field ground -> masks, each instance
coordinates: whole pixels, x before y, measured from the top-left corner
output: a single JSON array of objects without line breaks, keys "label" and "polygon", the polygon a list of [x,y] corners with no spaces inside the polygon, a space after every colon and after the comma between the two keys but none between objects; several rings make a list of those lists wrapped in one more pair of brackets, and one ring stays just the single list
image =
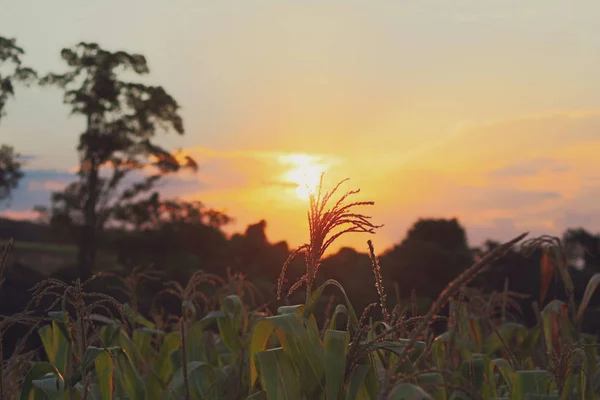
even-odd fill
[{"label": "field ground", "polygon": [[[15,241],[14,246],[8,260],[8,268],[19,267],[23,267],[31,269],[45,276],[49,276],[63,269],[74,266],[76,262],[77,250],[77,246],[70,244],[56,244],[41,242],[33,242]],[[114,256],[107,254],[98,254],[99,263],[103,264],[114,265]],[[8,241],[0,239],[0,249],[4,248]]]},{"label": "field ground", "polygon": [[[22,250],[41,251],[53,253],[72,254],[73,256],[76,252],[76,245],[69,245],[57,244],[38,242],[31,242],[15,241],[14,246],[14,251]],[[7,240],[0,239],[0,247],[4,247],[8,242]]]}]

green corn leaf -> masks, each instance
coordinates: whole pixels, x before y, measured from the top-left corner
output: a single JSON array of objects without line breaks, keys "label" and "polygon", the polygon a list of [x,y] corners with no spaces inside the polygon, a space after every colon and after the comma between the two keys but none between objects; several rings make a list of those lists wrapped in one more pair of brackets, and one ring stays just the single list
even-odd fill
[{"label": "green corn leaf", "polygon": [[461,359],[471,359],[471,354],[468,349],[469,346],[467,342],[454,331],[448,331],[441,334],[435,338],[432,344],[432,348],[431,353],[436,366],[439,370],[446,368],[448,361],[449,360],[454,357],[460,356]]},{"label": "green corn leaf", "polygon": [[447,398],[446,391],[444,385],[445,384],[443,376],[439,373],[425,373],[427,374],[422,374],[417,377],[417,383],[426,391],[432,396],[434,400],[446,400]]},{"label": "green corn leaf", "polygon": [[302,314],[305,308],[306,307],[302,304],[297,304],[299,305],[283,306],[278,307],[277,313],[278,315],[291,314]]},{"label": "green corn leaf", "polygon": [[127,302],[123,307],[123,312],[124,310],[125,315],[129,317],[130,322],[133,322],[132,326],[140,325],[144,327],[152,329],[156,329],[156,325],[152,322],[147,319],[140,314],[135,312]]},{"label": "green corn leaf", "polygon": [[598,360],[598,341],[596,335],[586,334],[581,334],[581,339],[585,345],[584,350],[588,358],[587,369],[588,367],[588,376],[595,376],[598,371],[598,364],[592,360]]},{"label": "green corn leaf", "polygon": [[223,342],[232,353],[232,354],[237,355],[239,352],[242,346],[239,330],[239,326],[228,316],[217,319],[219,330]]},{"label": "green corn leaf", "polygon": [[227,315],[222,311],[212,311],[208,313],[198,322],[204,323],[205,325],[213,321],[215,321],[219,318],[225,317]]},{"label": "green corn leaf", "polygon": [[569,367],[567,371],[567,375],[563,385],[562,396],[561,398],[566,400],[570,398],[569,394],[575,392],[580,399],[591,400],[595,400],[597,397],[594,391],[593,382],[587,378],[590,376],[594,376],[590,374],[590,364],[596,364],[595,358],[591,363],[586,352],[583,348],[577,348],[572,351],[569,356]]},{"label": "green corn leaf", "polygon": [[514,380],[515,371],[507,360],[500,358],[492,360],[492,363],[499,372],[502,377],[508,388],[509,392],[512,391]]},{"label": "green corn leaf", "polygon": [[157,356],[150,368],[150,373],[146,380],[147,393],[152,398],[159,398],[157,396],[165,391],[172,379],[174,373],[176,369],[173,364],[171,354],[181,347],[181,340],[179,332],[172,332],[163,336],[163,339]]},{"label": "green corn leaf", "polygon": [[100,314],[95,313],[91,313],[93,314],[90,314],[90,320],[107,325],[115,322],[117,321],[112,318],[110,318]]},{"label": "green corn leaf", "polygon": [[231,316],[235,322],[238,327],[241,323],[241,319],[244,309],[244,305],[240,297],[236,295],[230,295],[226,297],[221,301],[221,311]]},{"label": "green corn leaf", "polygon": [[528,335],[519,350],[522,356],[527,362],[527,367],[533,369],[535,364],[532,357],[536,349],[536,347],[540,339],[541,329],[539,325],[530,330]]},{"label": "green corn leaf", "polygon": [[115,363],[115,374],[116,380],[115,385],[118,396],[122,398],[139,399],[145,399],[146,391],[144,383],[137,371],[131,359],[125,350],[120,348],[119,349],[111,352],[112,358]]},{"label": "green corn leaf", "polygon": [[262,391],[260,391],[246,397],[245,400],[267,400],[267,397],[266,392]]},{"label": "green corn leaf", "polygon": [[467,395],[466,393],[461,390],[455,390],[450,397],[449,400],[473,400],[471,396]]},{"label": "green corn leaf", "polygon": [[251,339],[249,359],[250,357],[250,386],[249,388],[251,391],[258,377],[258,374],[255,356],[258,352],[265,350],[269,339],[275,328],[271,320],[267,318],[258,323],[254,328]]},{"label": "green corn leaf", "polygon": [[[392,329],[392,327],[388,324],[383,321],[374,321],[371,325],[371,329],[369,330],[367,338],[370,340],[374,339],[376,336],[384,331],[388,331]],[[383,327],[381,331],[377,331],[379,327]]]},{"label": "green corn leaf", "polygon": [[[411,340],[409,339],[397,339],[395,343],[399,343],[386,347],[390,350],[394,351],[394,354],[390,358],[390,365],[398,361],[398,357],[402,352],[404,350],[405,346],[409,344]],[[421,341],[415,341],[411,350],[409,350],[408,360],[412,363],[416,362],[423,354],[427,346],[425,342]]]},{"label": "green corn leaf", "polygon": [[69,343],[68,336],[65,335],[65,329],[64,322],[52,321],[50,325],[46,325],[40,328],[38,332],[48,359],[53,365],[55,365],[63,376],[66,372],[66,368],[69,351]]},{"label": "green corn leaf", "polygon": [[164,336],[163,342],[158,355],[156,364],[157,368],[156,368],[159,375],[165,384],[169,380],[174,371],[171,359],[170,354],[181,346],[181,340],[180,336],[178,332],[173,332],[168,334]]},{"label": "green corn leaf", "polygon": [[114,382],[113,378],[114,368],[113,360],[109,351],[103,349],[103,351],[96,355],[94,360],[96,377],[98,381],[98,388],[101,400],[113,400]]},{"label": "green corn leaf", "polygon": [[268,400],[302,400],[300,380],[293,365],[281,347],[260,352],[255,356],[260,365],[261,375],[261,383],[266,393]]},{"label": "green corn leaf", "polygon": [[231,295],[223,299],[221,303],[221,311],[226,315],[217,319],[219,330],[223,341],[227,347],[234,355],[238,354],[242,346],[240,335],[241,323],[242,325],[243,304],[239,296]]},{"label": "green corn leaf", "polygon": [[344,381],[344,377],[349,341],[350,343],[350,335],[347,331],[326,330],[324,337],[325,359],[326,393],[326,400],[338,400]]},{"label": "green corn leaf", "polygon": [[467,324],[469,334],[474,344],[474,348],[476,352],[482,352],[483,350],[484,342],[482,330],[480,322],[476,318],[469,317],[466,322]]},{"label": "green corn leaf", "polygon": [[338,317],[343,315],[347,318],[349,318],[348,310],[347,309],[345,305],[341,304],[337,305],[331,318],[329,326],[329,329],[333,330],[337,330],[337,325]]},{"label": "green corn leaf", "polygon": [[254,328],[252,335],[249,354],[250,360],[250,390],[258,378],[255,356],[258,352],[265,350],[271,334],[276,333],[283,350],[298,369],[302,371],[306,379],[303,383],[304,387],[309,391],[322,384],[322,380],[325,371],[323,350],[314,337],[315,322],[305,320],[299,313],[287,313],[266,318],[260,321]]},{"label": "green corn leaf", "polygon": [[[498,330],[498,331],[505,343],[509,345],[514,342],[518,346],[524,343],[530,331],[522,324],[511,322],[506,322]],[[484,348],[487,355],[491,355],[504,348],[504,346],[501,340],[495,332],[492,332],[486,339]]]},{"label": "green corn leaf", "polygon": [[420,387],[416,385],[408,383],[401,383],[394,386],[388,397],[389,400],[434,400],[433,397],[426,392]]},{"label": "green corn leaf", "polygon": [[276,332],[281,343],[284,351],[299,371],[302,371],[303,379],[303,388],[310,392],[317,386],[322,385],[322,380],[325,371],[323,350],[319,343],[314,340],[316,332],[311,333],[307,326],[314,325],[304,320],[300,314],[289,314],[278,316],[270,317],[277,328]]},{"label": "green corn leaf", "polygon": [[44,325],[38,329],[38,333],[42,342],[43,347],[47,357],[51,363],[55,363],[55,359],[57,355],[56,344],[55,346],[54,339],[52,325]]},{"label": "green corn leaf", "polygon": [[113,322],[104,326],[100,330],[100,337],[102,344],[106,347],[111,347],[119,345],[120,332],[122,327],[120,322],[114,320]]},{"label": "green corn leaf", "polygon": [[182,353],[182,349],[180,348],[171,353],[170,356],[174,371],[176,371],[182,368],[183,364]]},{"label": "green corn leaf", "polygon": [[[217,377],[212,366],[204,362],[191,361],[187,364],[188,380],[190,388],[190,394],[192,399],[197,400],[211,399],[212,400],[218,400],[219,398]],[[184,372],[182,367],[174,375],[169,391],[179,396],[178,398],[184,398],[186,387],[185,389]]]},{"label": "green corn leaf", "polygon": [[190,326],[186,334],[186,344],[187,358],[188,362],[193,361],[201,361],[206,362],[207,360],[205,344],[204,329],[205,325],[208,321],[203,320]]},{"label": "green corn leaf", "polygon": [[278,326],[276,332],[284,350],[290,359],[299,371],[303,371],[303,388],[309,392],[313,391],[315,387],[321,386],[325,371],[323,349],[318,337],[318,333],[316,323],[313,319],[307,321],[299,314],[290,314],[270,318],[279,319],[275,324]]},{"label": "green corn leaf", "polygon": [[551,394],[550,390],[552,382],[552,375],[550,372],[543,370],[520,370],[522,371],[515,371],[513,388],[511,392],[510,400],[520,400],[525,399],[527,394]]},{"label": "green corn leaf", "polygon": [[43,398],[42,393],[51,399],[62,399],[65,388],[64,378],[58,369],[50,363],[43,362],[41,363],[36,363],[28,372],[23,382],[20,399],[23,400],[30,400],[30,395],[34,394],[35,399]]},{"label": "green corn leaf", "polygon": [[362,400],[375,400],[377,397],[378,388],[379,384],[379,379],[378,372],[375,367],[372,364],[365,379],[365,383],[363,387],[359,393],[359,398]]},{"label": "green corn leaf", "polygon": [[64,382],[61,377],[55,376],[51,376],[51,377],[34,380],[32,382],[33,386],[37,389],[43,392],[49,399],[56,400],[63,399],[65,387]]},{"label": "green corn leaf", "polygon": [[120,330],[119,341],[120,346],[127,355],[132,362],[135,368],[140,368],[146,361],[143,356],[138,349],[133,340],[124,329]]},{"label": "green corn leaf", "polygon": [[[96,383],[92,382],[93,383],[88,383],[87,388],[87,399],[92,400],[103,400],[100,385]],[[75,399],[82,399],[85,389],[83,381],[79,381],[74,387],[74,388],[80,396],[75,396]],[[111,399],[113,397],[108,397]]]},{"label": "green corn leaf", "polygon": [[112,351],[115,352],[121,351],[121,348],[117,347],[113,347],[107,348],[101,347],[89,346],[86,350],[83,361],[83,365],[86,370],[90,368],[95,361],[97,357],[103,353]]},{"label": "green corn leaf", "polygon": [[461,372],[468,382],[485,398],[493,398],[497,397],[497,392],[495,384],[493,367],[492,363],[487,356],[478,355],[477,357],[471,360],[465,360],[462,365]]},{"label": "green corn leaf", "polygon": [[348,386],[345,399],[348,400],[354,400],[358,399],[360,389],[364,388],[364,384],[370,368],[368,365],[357,365],[352,371],[348,380]]},{"label": "green corn leaf", "polygon": [[61,331],[63,335],[67,340],[71,340],[71,336],[70,331],[67,325],[69,321],[69,314],[64,311],[55,311],[47,313],[52,319],[56,320],[56,325]]},{"label": "green corn leaf", "polygon": [[49,317],[56,320],[60,322],[68,322],[68,313],[64,311],[51,311],[47,313]]},{"label": "green corn leaf", "polygon": [[187,300],[183,300],[181,304],[182,312],[184,315],[186,309],[191,311],[191,319],[196,321],[196,317],[198,313],[198,311],[192,300],[186,299]]},{"label": "green corn leaf", "polygon": [[219,341],[219,336],[210,331],[204,331],[203,334],[205,350],[206,350],[206,357],[207,361],[212,365],[216,365],[220,363],[220,358],[223,354],[225,350],[222,345],[222,342]]},{"label": "green corn leaf", "polygon": [[322,342],[320,333],[316,319],[312,314],[308,320],[303,319],[308,336],[313,348],[317,349],[321,349],[324,345],[323,340]]},{"label": "green corn leaf", "polygon": [[147,328],[143,328],[141,329],[136,329],[133,333],[132,341],[136,349],[138,354],[142,355],[142,357],[147,357],[150,353],[152,339],[154,334],[155,330],[151,330]]},{"label": "green corn leaf", "polygon": [[313,314],[318,300],[321,296],[324,289],[328,286],[335,286],[339,288],[345,300],[347,310],[349,314],[350,324],[353,329],[358,329],[358,319],[350,301],[342,285],[337,281],[333,279],[328,279],[313,292],[309,301],[304,310],[304,315],[307,316]]}]

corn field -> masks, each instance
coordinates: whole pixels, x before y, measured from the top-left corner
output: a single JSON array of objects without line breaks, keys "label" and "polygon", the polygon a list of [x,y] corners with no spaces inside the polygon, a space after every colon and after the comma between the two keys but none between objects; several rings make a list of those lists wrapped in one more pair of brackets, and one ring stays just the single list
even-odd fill
[{"label": "corn field", "polygon": [[[368,244],[373,265],[373,282],[381,300],[363,310],[355,310],[340,283],[327,277],[327,270],[319,271],[324,252],[342,235],[354,233],[374,234],[379,226],[355,209],[374,203],[349,201],[359,191],[350,191],[334,200],[339,184],[332,191],[311,193],[308,217],[310,241],[296,250],[282,267],[277,294],[282,299],[297,291],[306,294],[304,304],[280,306],[274,316],[244,298],[255,289],[240,275],[230,275],[228,280],[198,270],[185,287],[175,283],[166,284],[164,292],[177,298],[181,306],[181,316],[141,315],[135,301],[135,288],[145,279],[152,279],[152,271],[137,270],[124,279],[133,301],[123,304],[104,294],[85,291],[89,281],[68,283],[49,278],[32,288],[32,302],[21,314],[1,317],[0,336],[16,323],[30,325],[30,334],[39,336],[44,347],[38,352],[24,350],[20,345],[11,350],[1,349],[0,398],[5,399],[54,399],[87,400],[133,399],[137,400],[188,399],[346,400],[587,399],[600,399],[600,368],[596,336],[581,332],[581,322],[588,303],[600,281],[598,274],[590,280],[580,304],[576,304],[565,256],[560,241],[547,236],[524,241],[525,233],[487,253],[449,284],[424,316],[409,315],[410,304],[391,304],[387,298],[380,265],[370,240]],[[533,302],[538,322],[532,329],[507,319],[505,310],[511,306],[511,293],[476,293],[468,286],[490,263],[517,246],[521,252],[543,249],[540,272],[546,282],[548,277],[560,279],[570,300]],[[298,281],[284,288],[288,264],[297,256],[304,257],[306,271]],[[343,302],[322,307],[325,294],[335,293]],[[432,323],[442,320],[448,330],[434,335]],[[203,290],[207,284],[218,289],[210,298]],[[50,298],[52,305],[40,311],[40,302]],[[1,261],[3,266],[10,249],[10,242]],[[324,314],[324,322],[319,325],[317,315]],[[448,308],[446,318],[440,313]]]}]

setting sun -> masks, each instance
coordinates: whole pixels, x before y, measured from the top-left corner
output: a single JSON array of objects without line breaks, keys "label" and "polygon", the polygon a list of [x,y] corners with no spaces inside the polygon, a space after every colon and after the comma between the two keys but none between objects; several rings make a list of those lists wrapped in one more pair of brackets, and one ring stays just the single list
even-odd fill
[{"label": "setting sun", "polygon": [[283,163],[291,165],[292,167],[285,175],[285,181],[297,185],[295,190],[298,197],[303,200],[308,200],[310,193],[314,193],[317,189],[320,181],[321,174],[325,171],[326,168],[323,164],[319,163],[317,158],[313,156],[302,154],[294,154],[285,156],[282,160]]},{"label": "setting sun", "polygon": [[310,194],[315,192],[319,183],[321,172],[319,168],[314,166],[301,166],[289,172],[288,175],[289,179],[294,183],[298,185],[296,189],[296,193],[298,197],[304,200],[308,199]]}]

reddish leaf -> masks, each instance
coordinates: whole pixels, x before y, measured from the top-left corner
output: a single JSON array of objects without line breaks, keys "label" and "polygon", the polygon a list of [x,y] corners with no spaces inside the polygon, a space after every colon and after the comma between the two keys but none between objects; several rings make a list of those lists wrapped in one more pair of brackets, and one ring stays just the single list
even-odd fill
[{"label": "reddish leaf", "polygon": [[554,274],[554,264],[552,260],[552,250],[553,249],[549,248],[542,253],[540,265],[540,304],[543,304],[545,298],[549,288],[552,278]]}]

